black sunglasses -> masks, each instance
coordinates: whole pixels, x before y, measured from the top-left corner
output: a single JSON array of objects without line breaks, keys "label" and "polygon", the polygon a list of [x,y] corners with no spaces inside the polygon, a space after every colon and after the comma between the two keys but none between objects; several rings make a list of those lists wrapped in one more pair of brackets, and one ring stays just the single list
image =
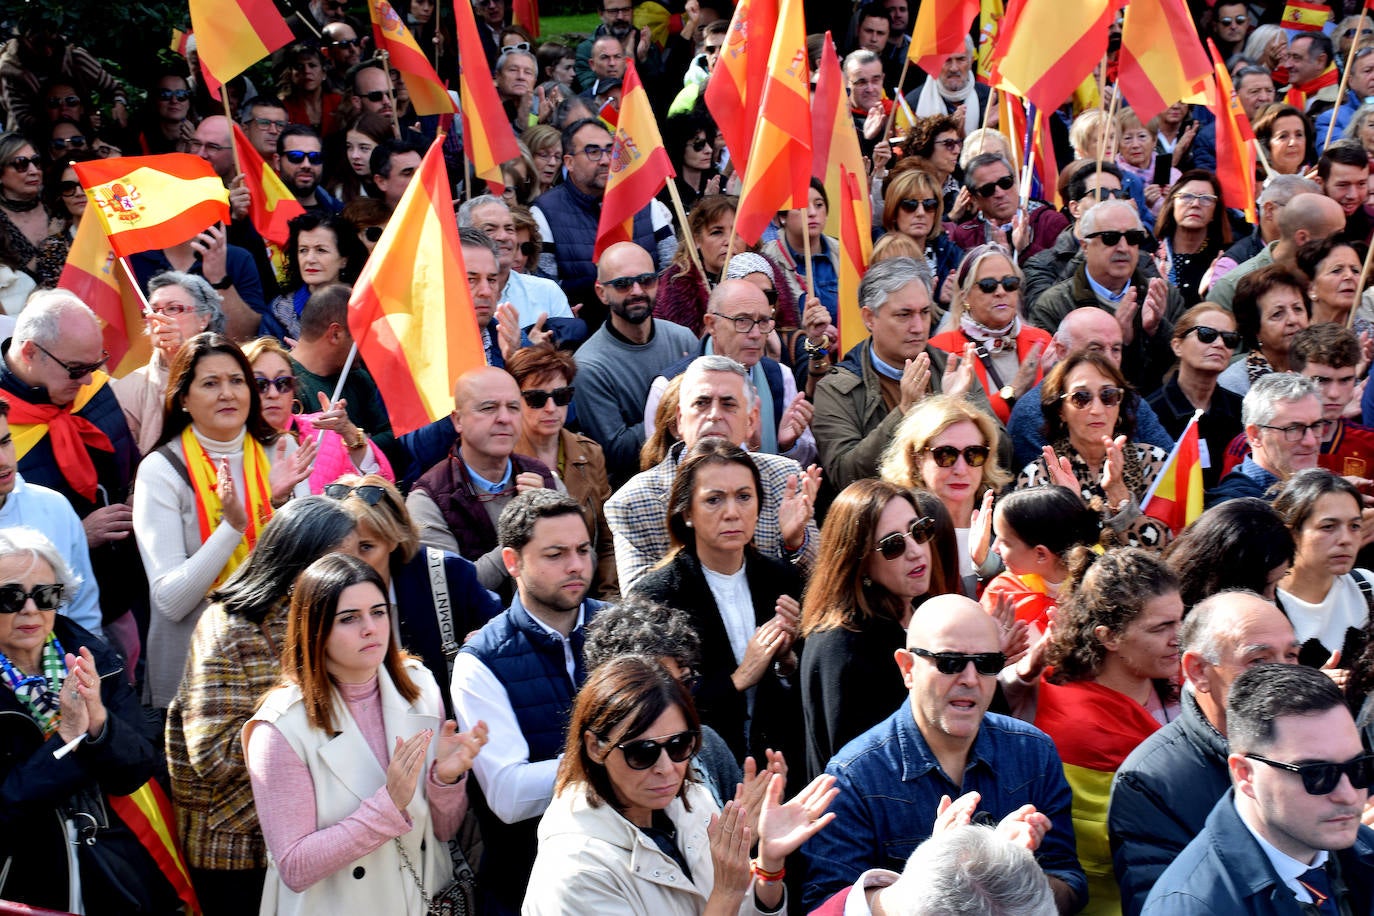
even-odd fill
[{"label": "black sunglasses", "polygon": [[359,97],[373,103],[379,103],[388,96],[388,92],[379,90],[363,93],[359,93]]},{"label": "black sunglasses", "polygon": [[363,236],[369,241],[374,243],[378,241],[383,233],[385,227],[379,226],[371,226],[363,228]]},{"label": "black sunglasses", "polygon": [[380,485],[369,485],[353,486],[335,483],[326,485],[323,491],[329,498],[342,501],[350,495],[355,495],[368,506],[375,506],[386,496],[386,490]]},{"label": "black sunglasses", "polygon": [[27,157],[21,156],[8,161],[6,165],[11,168],[20,173],[26,172],[30,167],[41,170],[42,168],[42,160],[36,156]]},{"label": "black sunglasses", "polygon": [[1191,333],[1195,333],[1199,341],[1205,345],[1210,345],[1220,338],[1224,346],[1229,349],[1234,349],[1238,346],[1240,339],[1239,333],[1234,331],[1223,331],[1206,326],[1195,326],[1185,333],[1185,337]]},{"label": "black sunglasses", "polygon": [[47,106],[51,109],[57,109],[65,105],[71,107],[77,106],[82,104],[81,99],[77,96],[71,95],[61,97],[55,96],[47,98]]},{"label": "black sunglasses", "polygon": [[1005,666],[1005,655],[1001,652],[972,653],[940,652],[936,653],[917,647],[910,647],[906,650],[916,656],[931,660],[939,673],[946,675],[957,675],[964,671],[971,661],[978,674],[985,676],[996,676]]},{"label": "black sunglasses", "polygon": [[551,398],[557,407],[567,406],[574,397],[574,386],[568,385],[549,390],[531,389],[522,391],[521,395],[527,405],[533,409],[542,409]]},{"label": "black sunglasses", "polygon": [[76,381],[94,372],[104,366],[109,358],[108,351],[102,350],[102,356],[100,360],[90,364],[81,364],[64,361],[58,358],[36,341],[33,341],[34,346],[60,366],[67,372],[70,380]]},{"label": "black sunglasses", "polygon": [[60,196],[71,196],[82,193],[81,185],[75,181],[62,181],[57,184],[57,189]]},{"label": "black sunglasses", "polygon": [[61,584],[36,585],[31,591],[26,591],[22,585],[15,583],[0,586],[0,614],[17,614],[23,610],[28,599],[32,598],[36,607],[43,611],[51,611],[61,607],[65,587]]},{"label": "black sunglasses", "polygon": [[989,294],[994,293],[998,286],[1008,292],[1017,291],[1020,287],[1022,281],[1017,277],[1008,275],[1001,278],[984,278],[976,281],[975,286],[984,293]]},{"label": "black sunglasses", "polygon": [[289,163],[298,165],[307,160],[313,165],[319,165],[323,160],[323,152],[315,151],[291,150],[282,154]]},{"label": "black sunglasses", "polygon": [[1009,190],[1014,186],[1015,182],[1012,176],[1008,175],[994,181],[971,189],[973,193],[983,198],[990,198],[998,190]]},{"label": "black sunglasses", "polygon": [[624,742],[614,746],[622,751],[626,765],[635,770],[645,770],[657,764],[663,751],[667,751],[670,760],[675,763],[681,763],[689,759],[696,750],[699,738],[697,731],[687,730],[670,736],[663,740],[642,739]]},{"label": "black sunglasses", "polygon": [[935,526],[935,520],[930,517],[920,517],[912,521],[905,532],[894,532],[883,537],[876,542],[875,549],[887,560],[894,560],[904,555],[906,550],[905,540],[908,535],[917,545],[926,543],[933,537]]},{"label": "black sunglasses", "polygon": [[266,395],[270,389],[275,388],[278,394],[285,394],[289,392],[294,392],[296,385],[296,379],[294,375],[284,375],[273,378],[269,378],[262,376],[255,376],[255,383],[260,395]]},{"label": "black sunglasses", "polygon": [[658,275],[654,273],[645,273],[638,275],[612,278],[601,282],[604,286],[609,286],[620,292],[628,292],[637,284],[645,288],[656,285],[658,281]]},{"label": "black sunglasses", "polygon": [[960,449],[953,446],[944,445],[924,450],[931,455],[939,468],[949,468],[954,466],[961,455],[970,467],[982,467],[986,462],[990,454],[990,447],[980,445],[973,445]]},{"label": "black sunglasses", "polygon": [[191,96],[191,92],[186,89],[161,89],[158,93],[159,100],[164,101],[187,101]]},{"label": "black sunglasses", "polygon": [[[1218,19],[1220,25],[1229,27],[1233,24],[1243,25],[1248,22],[1248,17],[1244,15],[1240,15],[1233,17],[1222,17]],[[1353,32],[1353,30],[1348,30],[1348,32]]]},{"label": "black sunglasses", "polygon": [[688,145],[695,152],[700,152],[712,146],[711,141],[704,138],[698,138],[691,141]]},{"label": "black sunglasses", "polygon": [[55,150],[59,151],[69,147],[73,149],[83,149],[87,144],[87,139],[81,135],[76,135],[66,138],[52,138],[50,141],[50,147]]},{"label": "black sunglasses", "polygon": [[1124,189],[1098,188],[1087,191],[1085,196],[1093,196],[1099,201],[1111,199],[1125,200],[1130,198],[1129,192]]},{"label": "black sunglasses", "polygon": [[1096,393],[1086,388],[1077,389],[1061,396],[1061,400],[1068,400],[1075,408],[1083,410],[1088,408],[1096,397],[1101,402],[1104,408],[1112,408],[1120,404],[1124,395],[1123,389],[1113,386],[1105,386]]},{"label": "black sunglasses", "polygon": [[331,43],[331,47],[336,48],[340,48],[357,47],[361,45],[361,39],[355,38],[350,39],[342,39],[336,40]]},{"label": "black sunglasses", "polygon": [[1304,788],[1308,794],[1316,796],[1326,795],[1335,790],[1342,774],[1347,776],[1355,789],[1367,789],[1374,781],[1374,754],[1364,753],[1343,763],[1323,762],[1298,765],[1276,761],[1256,754],[1247,753],[1242,756],[1267,764],[1275,768],[1299,774]]},{"label": "black sunglasses", "polygon": [[519,244],[520,253],[527,258],[536,256],[537,251],[537,247],[534,242],[527,241]]},{"label": "black sunglasses", "polygon": [[1108,247],[1115,247],[1123,238],[1130,247],[1139,247],[1149,237],[1147,232],[1141,228],[1123,231],[1115,230],[1104,230],[1088,233],[1084,238],[1089,239],[1100,239],[1103,244]]},{"label": "black sunglasses", "polygon": [[919,210],[923,210],[927,212],[936,212],[940,202],[937,198],[925,198],[923,199],[904,199],[900,201],[898,205],[901,211],[907,213],[914,213]]}]

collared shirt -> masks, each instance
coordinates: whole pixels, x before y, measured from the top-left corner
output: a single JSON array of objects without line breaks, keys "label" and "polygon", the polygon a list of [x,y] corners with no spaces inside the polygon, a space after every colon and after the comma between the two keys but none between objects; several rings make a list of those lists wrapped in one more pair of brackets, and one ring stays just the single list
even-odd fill
[{"label": "collared shirt", "polygon": [[903,375],[903,369],[892,366],[882,360],[878,357],[874,348],[870,346],[869,354],[873,367],[879,374],[893,380],[900,380]]},{"label": "collared shirt", "polygon": [[1120,303],[1125,297],[1131,286],[1129,279],[1119,292],[1114,292],[1095,280],[1090,271],[1085,270],[1084,274],[1087,281],[1094,294],[1101,300],[1112,303]]},{"label": "collared shirt", "polygon": [[[1313,903],[1314,901],[1306,886],[1298,880],[1310,869],[1323,868],[1329,853],[1324,850],[1318,850],[1311,864],[1305,864],[1276,848],[1254,829],[1237,806],[1237,813],[1242,823],[1257,843],[1284,884],[1292,891],[1301,903]],[[1233,796],[1232,805],[1236,804]]]},{"label": "collared shirt", "polygon": [[488,480],[480,475],[465,461],[463,463],[470,480],[475,488],[494,494],[504,493],[508,488],[511,480],[513,468],[512,463],[508,458],[504,474],[500,481],[494,482]]},{"label": "collared shirt", "polygon": [[[570,680],[575,684],[577,683],[576,668],[576,662],[571,643],[564,634],[542,621],[537,615],[530,613],[530,618],[563,648],[565,664]],[[570,633],[582,627],[585,621],[585,603],[579,606],[577,619]]]},{"label": "collared shirt", "polygon": [[1266,490],[1280,481],[1278,477],[1258,464],[1251,456],[1247,456],[1238,470]]}]

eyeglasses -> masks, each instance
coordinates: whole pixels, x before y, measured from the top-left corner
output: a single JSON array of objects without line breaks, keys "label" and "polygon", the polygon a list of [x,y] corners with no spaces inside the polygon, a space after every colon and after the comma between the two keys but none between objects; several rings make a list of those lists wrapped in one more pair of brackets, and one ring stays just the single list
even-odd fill
[{"label": "eyeglasses", "polygon": [[662,753],[666,751],[671,761],[675,763],[682,763],[689,759],[696,750],[699,737],[697,731],[688,730],[669,736],[665,740],[643,739],[625,742],[615,745],[622,752],[626,765],[635,770],[647,770],[658,762]]},{"label": "eyeglasses", "polygon": [[530,50],[530,43],[522,41],[512,45],[508,45],[500,47],[500,53],[503,54],[516,51],[527,52]]},{"label": "eyeglasses", "polygon": [[96,155],[100,158],[109,158],[121,156],[122,151],[118,148],[111,145],[102,143],[94,148]]},{"label": "eyeglasses", "polygon": [[1286,442],[1293,444],[1301,442],[1310,433],[1320,441],[1329,425],[1326,421],[1319,421],[1308,425],[1298,424],[1293,424],[1281,427],[1261,424],[1260,428],[1282,433]]},{"label": "eyeglasses", "polygon": [[318,165],[322,163],[323,157],[322,152],[316,151],[291,150],[282,154],[289,163],[298,165],[307,160],[313,165]]},{"label": "eyeglasses", "polygon": [[542,409],[551,398],[555,406],[562,407],[566,406],[572,401],[575,390],[574,386],[568,385],[549,390],[531,389],[522,391],[521,395],[527,405],[532,409]]},{"label": "eyeglasses", "polygon": [[954,466],[961,455],[970,467],[981,467],[985,464],[990,453],[990,447],[978,445],[968,446],[962,449],[947,445],[924,449],[924,452],[930,454],[939,468],[949,468]]},{"label": "eyeglasses", "polygon": [[[1352,28],[1344,30],[1343,37],[1348,38],[1354,38],[1357,33],[1357,29]],[[1374,30],[1366,29],[1358,30],[1358,34],[1366,37],[1374,34]]]},{"label": "eyeglasses", "polygon": [[1233,24],[1240,25],[1245,25],[1248,21],[1248,17],[1244,15],[1238,15],[1233,17],[1221,17],[1218,21],[1220,25],[1228,27]]},{"label": "eyeglasses", "polygon": [[20,156],[9,161],[5,164],[16,171],[21,173],[25,172],[30,168],[41,170],[41,159],[36,156],[28,157]]},{"label": "eyeglasses", "polygon": [[370,485],[352,486],[337,483],[325,485],[323,492],[329,498],[342,501],[352,494],[369,506],[375,506],[387,495],[384,487],[377,485]]},{"label": "eyeglasses", "polygon": [[1243,757],[1264,763],[1275,768],[1299,774],[1305,791],[1310,795],[1317,796],[1327,795],[1335,790],[1342,775],[1346,776],[1355,789],[1366,789],[1374,782],[1374,754],[1363,753],[1343,763],[1323,762],[1296,765],[1277,761],[1255,754],[1246,753]]},{"label": "eyeglasses", "polygon": [[385,228],[381,226],[369,226],[362,230],[363,234],[367,241],[375,243],[379,240]]},{"label": "eyeglasses", "polygon": [[1206,326],[1199,325],[1192,328],[1183,335],[1185,337],[1189,334],[1195,333],[1199,342],[1205,345],[1210,345],[1219,339],[1227,349],[1234,349],[1239,345],[1240,337],[1239,332],[1229,331],[1223,331]]},{"label": "eyeglasses", "polygon": [[997,676],[1005,665],[1005,655],[1001,652],[973,653],[941,652],[936,653],[917,647],[910,647],[906,650],[915,656],[928,659],[933,662],[938,672],[945,675],[956,675],[962,673],[970,662],[974,665],[976,672],[983,676]]},{"label": "eyeglasses", "polygon": [[712,312],[713,316],[732,322],[736,331],[742,334],[748,334],[757,326],[761,333],[768,334],[775,325],[775,317],[771,314],[765,317],[757,318],[746,315],[729,316],[722,313]]},{"label": "eyeglasses", "polygon": [[1114,247],[1124,239],[1130,247],[1139,247],[1148,237],[1148,233],[1142,229],[1133,229],[1124,231],[1112,230],[1104,230],[1088,233],[1084,239],[1100,239],[1103,244],[1108,247]]},{"label": "eyeglasses", "polygon": [[294,392],[296,385],[296,378],[292,375],[285,375],[272,378],[261,376],[255,376],[255,383],[260,395],[267,395],[270,389],[274,388],[278,394],[285,394],[289,392]]},{"label": "eyeglasses", "polygon": [[1013,274],[999,278],[984,278],[976,281],[975,286],[985,294],[993,294],[999,285],[1005,292],[1012,292],[1019,289],[1022,281]]},{"label": "eyeglasses", "polygon": [[1087,191],[1085,196],[1091,196],[1100,201],[1111,199],[1125,200],[1130,198],[1129,192],[1124,189],[1098,188]]},{"label": "eyeglasses", "polygon": [[387,92],[379,90],[376,90],[364,93],[358,93],[358,97],[373,103],[380,103],[389,96]]},{"label": "eyeglasses", "polygon": [[914,213],[920,210],[927,212],[936,212],[941,202],[936,198],[925,198],[923,199],[902,199],[898,204],[899,209],[903,212],[908,213]]},{"label": "eyeglasses", "polygon": [[72,95],[66,96],[54,96],[46,98],[48,109],[57,109],[64,106],[73,107],[83,104],[78,96]]},{"label": "eyeglasses", "polygon": [[657,285],[658,275],[654,273],[645,273],[638,275],[612,278],[601,282],[603,286],[608,286],[620,292],[628,292],[636,285],[646,288]]},{"label": "eyeglasses", "polygon": [[357,38],[350,39],[342,39],[336,40],[331,43],[331,48],[342,48],[357,47],[361,45],[361,39]]},{"label": "eyeglasses", "polygon": [[264,130],[270,130],[274,129],[278,131],[283,130],[288,126],[289,121],[258,117],[250,118],[250,123],[255,125]]},{"label": "eyeglasses", "polygon": [[604,146],[588,145],[580,151],[591,162],[599,162],[605,156],[610,154],[614,148],[610,145]]},{"label": "eyeglasses", "polygon": [[533,152],[533,158],[537,161],[557,160],[561,158],[561,153],[557,146],[552,146],[540,151]]},{"label": "eyeglasses", "polygon": [[696,138],[688,144],[690,149],[695,152],[701,152],[711,147],[712,145],[711,141],[704,138]]},{"label": "eyeglasses", "polygon": [[211,155],[214,155],[231,149],[228,145],[223,145],[211,142],[205,142],[192,140],[185,143],[187,151],[192,154],[198,154],[203,151]]},{"label": "eyeglasses", "polygon": [[913,520],[905,532],[894,532],[879,539],[875,545],[875,550],[886,560],[895,560],[904,555],[906,551],[905,539],[909,536],[916,545],[925,544],[934,536],[935,520],[930,517],[922,517]]},{"label": "eyeglasses", "polygon": [[1105,386],[1095,393],[1087,388],[1076,389],[1061,396],[1061,400],[1066,400],[1077,409],[1081,410],[1088,409],[1096,398],[1104,408],[1110,408],[1118,406],[1122,401],[1124,394],[1123,389],[1113,386]]},{"label": "eyeglasses", "polygon": [[971,189],[978,196],[984,198],[989,198],[995,194],[998,190],[1009,190],[1014,186],[1015,182],[1012,176],[1008,175],[997,180]]},{"label": "eyeglasses", "polygon": [[186,101],[191,97],[191,92],[186,89],[164,89],[158,90],[158,99],[161,101],[170,101],[174,100],[179,102]]},{"label": "eyeglasses", "polygon": [[951,152],[961,150],[963,146],[963,140],[955,138],[945,138],[934,141],[934,145],[939,146]]},{"label": "eyeglasses", "polygon": [[68,147],[75,149],[81,149],[86,147],[87,139],[81,135],[76,135],[66,138],[52,138],[50,141],[50,147],[56,151],[60,151]]},{"label": "eyeglasses", "polygon": [[156,314],[174,317],[187,313],[197,311],[194,307],[186,304],[173,302],[163,305],[150,305],[147,314]]},{"label": "eyeglasses", "polygon": [[70,380],[74,381],[79,380],[101,368],[109,359],[108,351],[102,349],[102,358],[96,362],[88,364],[82,364],[67,362],[58,358],[36,341],[32,341],[36,347],[50,359],[67,371]]},{"label": "eyeglasses", "polygon": [[59,195],[63,197],[70,197],[77,196],[83,193],[83,189],[79,183],[75,181],[60,181],[57,186]]},{"label": "eyeglasses", "polygon": [[0,614],[17,614],[23,610],[30,597],[38,609],[44,611],[56,610],[62,604],[64,589],[63,584],[54,584],[36,585],[32,590],[26,591],[21,584],[13,583],[0,586]]},{"label": "eyeglasses", "polygon": [[1194,203],[1206,206],[1214,205],[1218,199],[1217,195],[1208,194],[1181,193],[1175,196],[1175,200],[1190,204]]}]

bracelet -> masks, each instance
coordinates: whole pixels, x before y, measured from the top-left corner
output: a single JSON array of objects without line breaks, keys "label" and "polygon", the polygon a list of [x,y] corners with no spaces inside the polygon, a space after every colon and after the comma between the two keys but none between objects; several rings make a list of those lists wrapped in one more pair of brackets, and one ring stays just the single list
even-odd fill
[{"label": "bracelet", "polygon": [[358,427],[358,437],[356,441],[352,443],[345,441],[346,448],[350,451],[363,447],[367,441],[367,437],[365,431]]},{"label": "bracelet", "polygon": [[766,884],[774,884],[782,882],[786,874],[785,867],[780,867],[778,871],[774,872],[764,870],[756,859],[751,862],[751,871],[754,877],[758,882]]}]

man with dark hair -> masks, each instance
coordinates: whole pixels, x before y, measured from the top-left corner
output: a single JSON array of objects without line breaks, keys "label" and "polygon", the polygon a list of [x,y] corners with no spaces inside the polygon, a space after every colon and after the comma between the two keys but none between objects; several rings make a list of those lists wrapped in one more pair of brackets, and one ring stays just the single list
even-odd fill
[{"label": "man with dark hair", "polygon": [[[519,912],[537,850],[536,825],[553,797],[554,783],[574,696],[587,675],[582,656],[585,630],[603,604],[586,596],[594,564],[593,540],[579,505],[565,494],[534,488],[511,499],[499,516],[497,553],[517,592],[506,611],[489,622],[464,646],[455,660],[451,689],[454,708],[463,723],[487,722],[492,737],[472,769],[477,785],[469,784],[470,798],[480,822],[485,845],[479,911],[494,916],[513,916]],[[475,372],[491,375],[502,370],[484,369]]]},{"label": "man with dark hair", "polygon": [[597,63],[596,56],[601,53],[612,54],[609,44],[597,44],[603,38],[613,39],[620,47],[620,73],[615,74],[617,79],[623,76],[624,60],[633,55],[635,66],[646,87],[652,87],[664,71],[664,57],[653,41],[648,27],[636,29],[633,22],[634,4],[629,0],[598,0],[597,7],[601,20],[591,37],[579,43],[576,50],[575,71],[576,89],[584,92],[599,78],[605,78],[608,74],[598,72],[598,66],[605,67],[607,62]]},{"label": "man with dark hair", "polygon": [[1289,84],[1285,98],[1286,102],[1305,112],[1310,119],[1314,119],[1324,112],[1335,107],[1338,96],[1340,76],[1336,66],[1334,45],[1330,37],[1320,31],[1300,32],[1291,39],[1283,60],[1289,75]]},{"label": "man with dark hair", "polygon": [[1333,323],[1319,323],[1300,331],[1294,338],[1289,350],[1289,368],[1314,382],[1318,388],[1324,426],[1318,465],[1339,475],[1363,478],[1374,476],[1374,429],[1346,419],[1359,381],[1357,374],[1361,353],[1360,341],[1353,331]]},{"label": "man with dark hair", "polygon": [[370,161],[372,179],[388,209],[393,212],[422,161],[426,149],[413,141],[389,139],[374,148]]},{"label": "man with dark hair", "polygon": [[1360,822],[1374,773],[1374,757],[1364,747],[1342,692],[1325,672],[1301,665],[1259,665],[1241,674],[1231,685],[1226,716],[1229,744],[1227,760],[1232,787],[1214,806],[1202,831],[1164,871],[1146,899],[1143,911],[1148,916],[1189,916],[1195,914],[1368,913],[1374,904],[1374,832]]},{"label": "man with dark hair", "polygon": [[911,41],[911,7],[920,5],[904,0],[882,0],[882,7],[886,11],[890,27],[886,45],[880,53],[883,63],[886,86],[891,89],[894,97],[898,94],[904,95],[920,80],[921,75],[912,71],[918,68],[907,67],[908,74],[904,86],[898,86],[904,63],[908,55]]},{"label": "man with dark hair", "polygon": [[278,100],[269,96],[256,96],[243,105],[240,117],[242,128],[255,150],[269,167],[277,168],[277,140],[289,123],[288,113]]},{"label": "man with dark hair", "polygon": [[1212,9],[1209,23],[1211,36],[1215,43],[1223,61],[1228,60],[1235,54],[1241,51],[1247,36],[1253,29],[1255,24],[1254,18],[1244,2],[1222,0]]},{"label": "man with dark hair", "polygon": [[311,126],[294,124],[281,131],[277,144],[280,178],[307,212],[322,216],[340,213],[344,205],[319,185],[324,159],[322,141]]},{"label": "man with dark hair", "polygon": [[1019,259],[1025,259],[1051,247],[1068,223],[1067,219],[1053,207],[1040,200],[1030,200],[1024,212],[1019,211],[1019,193],[1017,176],[1011,164],[1000,153],[983,153],[973,158],[965,169],[965,182],[975,209],[974,214],[949,228],[949,239],[966,251],[993,241],[1015,250]]},{"label": "man with dark hair", "polygon": [[885,52],[893,28],[887,10],[876,2],[869,2],[858,10],[854,49],[868,50],[880,56]]},{"label": "man with dark hair", "polygon": [[1363,208],[1368,196],[1368,183],[1370,175],[1370,163],[1368,155],[1359,141],[1354,139],[1333,140],[1319,158],[1317,180],[1324,194],[1340,204],[1346,219],[1345,230],[1338,236],[1347,242],[1367,244],[1374,226]]}]

